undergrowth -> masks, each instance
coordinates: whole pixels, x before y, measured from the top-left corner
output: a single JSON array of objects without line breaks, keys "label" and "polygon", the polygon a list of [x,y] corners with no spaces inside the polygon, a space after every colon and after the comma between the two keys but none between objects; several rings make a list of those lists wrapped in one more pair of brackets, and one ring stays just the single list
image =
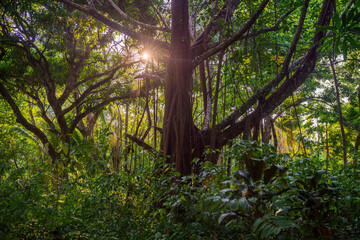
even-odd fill
[{"label": "undergrowth", "polygon": [[132,173],[111,173],[104,171],[95,173],[70,174],[68,180],[63,180],[58,176],[45,171],[41,168],[28,174],[30,166],[12,170],[4,165],[1,168],[0,201],[0,239],[7,239],[360,239],[360,164],[351,164],[326,171],[322,161],[315,157],[277,155],[272,147],[255,144],[251,142],[237,142],[223,157],[232,159],[231,173],[227,173],[227,165],[216,165],[206,162],[202,165],[200,174],[182,177],[171,171],[154,171],[152,167],[139,169]]}]

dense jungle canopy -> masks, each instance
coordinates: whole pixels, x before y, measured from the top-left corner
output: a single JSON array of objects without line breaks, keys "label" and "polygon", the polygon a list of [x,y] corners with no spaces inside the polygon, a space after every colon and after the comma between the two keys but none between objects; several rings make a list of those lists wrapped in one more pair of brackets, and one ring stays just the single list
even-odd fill
[{"label": "dense jungle canopy", "polygon": [[1,0],[0,8],[0,238],[9,239],[329,239],[357,239],[360,235],[360,166],[358,162],[360,139],[360,0],[59,0]]}]

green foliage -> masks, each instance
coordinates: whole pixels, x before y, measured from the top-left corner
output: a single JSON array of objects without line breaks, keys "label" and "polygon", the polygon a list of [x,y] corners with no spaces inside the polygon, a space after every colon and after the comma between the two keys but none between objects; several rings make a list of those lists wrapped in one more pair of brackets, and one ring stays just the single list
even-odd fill
[{"label": "green foliage", "polygon": [[291,221],[285,217],[271,216],[266,216],[263,218],[259,218],[255,221],[253,229],[257,238],[259,239],[268,238],[273,235],[277,235],[283,230],[285,230],[289,228],[295,227],[299,227]]},{"label": "green foliage", "polygon": [[[44,132],[50,143],[59,155],[58,160],[47,157],[48,146],[39,144],[39,140],[27,130],[19,126],[9,105],[0,98],[0,239],[329,239],[354,239],[360,236],[360,165],[356,163],[344,166],[338,162],[342,147],[339,140],[338,117],[332,80],[326,61],[320,61],[315,72],[294,95],[295,100],[287,100],[271,115],[278,140],[278,147],[254,141],[234,141],[224,150],[205,149],[204,155],[220,155],[217,166],[208,161],[201,164],[198,174],[182,176],[165,163],[157,151],[149,153],[125,137],[130,134],[159,150],[164,101],[163,86],[157,87],[149,92],[147,99],[139,98],[97,108],[101,113],[91,136],[84,136],[80,125],[90,126],[91,115],[84,118],[73,131],[55,134],[62,129],[46,95],[48,90],[45,83],[52,78],[56,97],[60,97],[65,91],[70,75],[79,80],[76,88],[59,106],[64,111],[92,86],[105,82],[65,114],[65,122],[70,126],[77,115],[115,96],[126,96],[132,90],[144,85],[137,75],[149,71],[163,77],[163,66],[168,56],[165,51],[145,64],[138,60],[139,42],[119,35],[87,15],[62,5],[56,1],[5,0],[0,3],[2,31],[0,35],[0,82],[6,86],[26,119]],[[211,128],[242,105],[252,94],[277,75],[283,62],[297,26],[297,19],[303,0],[289,1],[280,0],[268,5],[259,19],[246,33],[246,37],[232,44],[226,52],[222,69],[218,69],[220,80],[218,106],[215,123],[210,122]],[[358,154],[351,145],[360,129],[360,114],[357,91],[359,80],[358,68],[359,50],[359,0],[355,0],[355,4],[343,15],[336,13],[333,18],[334,26],[320,28],[330,31],[321,50],[333,49],[336,56],[342,53],[345,61],[336,66],[339,77],[348,139],[349,159],[358,159]],[[170,21],[169,5],[166,1],[122,0],[116,3],[129,16],[144,23],[157,24]],[[199,129],[203,122],[203,93],[209,91],[211,107],[215,106],[215,87],[217,56],[206,59],[205,76],[209,90],[203,89],[197,70],[193,72],[194,81],[192,93],[194,121]],[[206,47],[219,46],[223,39],[234,35],[256,10],[261,1],[240,1],[230,22],[221,18],[215,23],[217,31]],[[191,28],[193,36],[200,35],[212,17],[227,1],[205,1],[193,0],[188,2],[192,15]],[[312,38],[322,1],[311,1],[302,34],[293,59],[301,58],[312,43]],[[146,30],[124,19],[104,1],[93,1],[99,13],[134,31],[166,41],[171,36],[167,33],[157,35],[155,30]],[[272,27],[291,6],[297,9],[279,25],[279,30],[260,33]],[[135,61],[137,65],[113,71],[124,59]],[[144,88],[130,94],[146,94]],[[342,1],[336,8],[341,9],[346,1]],[[297,106],[296,100],[308,99]],[[245,111],[251,114],[255,104]],[[214,141],[228,141],[222,137]],[[86,1],[75,1],[86,6]],[[114,163],[115,157],[118,162],[117,169]],[[156,14],[152,5],[160,11]],[[82,62],[76,73],[76,65]]]},{"label": "green foliage", "polygon": [[[83,168],[74,163],[74,169],[69,171],[69,181],[61,180],[62,174],[53,170],[52,164],[42,164],[41,168],[34,168],[38,163],[15,169],[4,168],[0,186],[0,238],[5,239],[20,239],[24,238],[49,239],[77,238],[104,239],[259,239],[265,238],[286,239],[340,237],[355,237],[360,233],[359,224],[360,169],[358,164],[327,172],[321,169],[322,165],[317,163],[317,158],[310,159],[299,156],[293,161],[284,161],[288,170],[282,174],[277,174],[274,167],[263,168],[263,178],[255,182],[246,170],[242,169],[235,170],[231,176],[226,175],[226,167],[205,162],[202,166],[200,174],[184,177],[173,171],[162,174],[151,167],[141,168],[131,173],[107,173],[97,167],[95,172],[86,170],[86,158],[93,158],[80,152],[77,159],[82,156],[84,164]],[[254,154],[249,149],[247,154],[253,154],[263,160],[268,155],[269,146],[256,147],[251,143],[241,143],[254,149]],[[267,168],[272,176],[271,181],[264,182]],[[270,167],[274,159],[282,159],[281,155],[269,159]],[[241,159],[234,152],[230,149],[232,156]],[[163,164],[162,169],[169,168]]]},{"label": "green foliage", "polygon": [[325,49],[329,48],[334,50],[334,54],[342,53],[345,61],[347,58],[348,52],[351,50],[360,48],[359,41],[358,37],[360,32],[360,21],[359,2],[360,1],[356,0],[354,5],[340,16],[339,13],[335,13],[333,17],[333,26],[325,27],[320,28],[322,29],[331,31],[329,35],[325,37],[325,43],[321,48]]}]

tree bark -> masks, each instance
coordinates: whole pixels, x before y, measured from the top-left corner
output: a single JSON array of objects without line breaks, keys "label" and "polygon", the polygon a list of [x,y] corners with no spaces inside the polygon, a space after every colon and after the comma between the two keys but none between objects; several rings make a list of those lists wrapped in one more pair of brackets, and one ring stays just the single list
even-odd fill
[{"label": "tree bark", "polygon": [[329,58],[331,69],[333,74],[334,82],[335,87],[337,104],[339,117],[339,122],[341,131],[343,148],[343,161],[345,165],[347,162],[347,148],[346,137],[343,122],[343,118],[341,104],[340,95],[339,91],[337,78],[335,69],[334,62],[331,56],[329,56]]},{"label": "tree bark", "polygon": [[184,0],[173,0],[171,3],[172,21],[170,51],[170,57],[167,63],[167,70],[165,86],[165,104],[164,123],[162,145],[162,149],[165,157],[167,157],[167,162],[175,165],[176,171],[183,175],[187,175],[191,173],[191,162],[193,158],[192,150],[195,144],[195,136],[198,131],[193,122],[192,113],[192,106],[190,93],[192,81],[192,68],[190,42],[190,35],[188,23],[189,22],[188,9],[188,1]]}]

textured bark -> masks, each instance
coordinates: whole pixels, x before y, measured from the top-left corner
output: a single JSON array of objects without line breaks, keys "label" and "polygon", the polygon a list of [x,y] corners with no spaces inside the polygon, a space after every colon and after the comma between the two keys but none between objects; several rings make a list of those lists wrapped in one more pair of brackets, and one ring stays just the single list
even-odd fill
[{"label": "textured bark", "polygon": [[264,128],[262,138],[262,142],[266,143],[267,145],[270,141],[271,137],[272,126],[270,125],[272,125],[270,116],[269,116],[265,118],[264,124]]},{"label": "textured bark", "polygon": [[271,124],[271,128],[274,140],[274,145],[276,148],[277,150],[278,146],[278,141],[275,127],[274,120],[273,121],[270,117]]},{"label": "textured bark", "polygon": [[195,137],[197,130],[193,122],[192,113],[192,107],[190,95],[192,80],[192,72],[191,59],[190,40],[188,8],[188,1],[180,0],[173,0],[171,4],[172,14],[172,32],[170,50],[170,57],[167,63],[167,72],[165,86],[165,104],[164,123],[162,145],[162,150],[167,158],[167,162],[175,165],[177,171],[183,175],[187,175],[191,173],[191,161],[193,158],[192,151],[194,147]]},{"label": "textured bark", "polygon": [[208,129],[210,121],[210,120],[211,100],[209,91],[210,91],[206,82],[205,66],[204,62],[202,62],[199,67],[200,74],[200,78],[203,96],[204,115],[204,117],[202,129]]},{"label": "textured bark", "polygon": [[79,122],[78,126],[77,127],[80,132],[84,138],[88,138],[93,136],[94,132],[94,129],[98,118],[101,112],[102,111],[96,111],[98,112],[90,113],[90,114],[86,116],[86,125],[85,125],[83,120]]}]

